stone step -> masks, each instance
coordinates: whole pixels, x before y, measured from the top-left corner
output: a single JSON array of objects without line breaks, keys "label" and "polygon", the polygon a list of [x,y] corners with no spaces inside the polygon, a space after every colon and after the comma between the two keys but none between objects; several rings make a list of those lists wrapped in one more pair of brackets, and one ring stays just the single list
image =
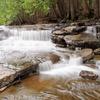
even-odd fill
[{"label": "stone step", "polygon": [[13,84],[13,82],[20,80],[32,73],[38,73],[38,64],[36,63],[30,64],[32,63],[26,63],[21,66],[18,66],[18,68],[12,65],[8,65],[2,64],[0,66],[0,91],[2,91],[6,89],[8,87]]}]

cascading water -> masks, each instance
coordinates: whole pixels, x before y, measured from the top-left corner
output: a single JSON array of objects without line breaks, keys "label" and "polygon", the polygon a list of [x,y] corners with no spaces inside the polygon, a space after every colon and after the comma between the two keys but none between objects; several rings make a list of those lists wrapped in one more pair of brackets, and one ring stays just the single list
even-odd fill
[{"label": "cascading water", "polygon": [[24,30],[18,29],[13,29],[15,30],[10,30],[11,33],[14,33],[14,36],[17,36],[20,40],[20,38],[24,40],[28,40],[41,41],[46,41],[50,40],[50,34],[51,30],[28,30],[22,29]]},{"label": "cascading water", "polygon": [[93,69],[86,66],[82,64],[82,58],[81,57],[71,56],[69,60],[67,60],[65,59],[56,64],[54,64],[54,65],[49,63],[49,67],[47,64],[47,67],[45,63],[45,66],[43,63],[42,67],[40,64],[42,70],[40,70],[40,72],[42,75],[46,75],[54,78],[61,77],[59,78],[64,78],[68,77],[73,76],[73,78],[77,77],[75,78],[79,77],[79,74],[81,70],[94,71],[92,72],[98,73],[99,71],[100,70]]},{"label": "cascading water", "polygon": [[[23,57],[24,54],[28,55],[29,53],[30,55],[30,52],[36,53],[41,52],[41,53],[44,52],[54,52],[54,50],[57,54],[56,49],[55,45],[50,41],[50,36],[51,30],[29,30],[31,31],[24,29],[19,29],[21,28],[15,29],[10,29],[3,26],[3,28],[5,31],[9,31],[11,34],[11,35],[8,39],[0,41],[0,63],[4,63],[4,61],[7,63],[7,61],[5,61],[5,60],[10,59],[11,62],[12,60],[12,56],[13,56],[12,52],[15,53],[14,52],[16,53],[16,51],[21,52],[22,56],[19,55],[20,57],[15,56],[15,54],[14,57],[18,57],[16,59],[19,59],[21,57]],[[40,64],[40,73],[43,74],[53,75],[60,76],[64,76],[72,74],[74,74],[79,75],[78,74],[81,70],[85,70],[96,71],[92,69],[82,65],[82,60],[81,58],[74,55],[71,55],[69,60],[66,60],[66,58],[64,56],[60,55],[62,57],[60,62],[56,63],[58,64],[54,64],[50,61],[47,61]],[[91,29],[90,27],[89,29]],[[18,52],[17,54],[18,56]]]},{"label": "cascading water", "polygon": [[86,31],[85,32],[92,35],[96,37],[97,35],[97,31],[96,26],[88,26]]},{"label": "cascading water", "polygon": [[[40,73],[44,75],[46,74],[47,75],[55,77],[53,76],[59,76],[63,78],[67,76],[67,77],[71,75],[76,76],[74,75],[79,76],[80,71],[84,70],[91,71],[95,72],[96,73],[100,74],[99,70],[90,68],[84,65],[83,66],[83,61],[81,57],[77,57],[76,54],[74,55],[69,54],[70,58],[69,60],[66,60],[65,56],[63,54],[63,57],[61,61],[57,64],[54,64],[54,65],[50,63],[47,62],[44,66],[44,64],[42,65],[40,65],[41,70],[40,68]],[[85,32],[92,35],[96,37],[97,33],[96,27],[94,26],[88,26],[86,31]],[[99,67],[100,70],[100,61],[96,61],[96,66]],[[46,69],[45,67],[46,65]]]},{"label": "cascading water", "polygon": [[[5,60],[8,59],[12,58],[12,57],[11,57],[13,53],[16,55],[15,53],[17,52],[21,52],[19,53],[22,54],[24,53],[26,55],[30,54],[31,52],[36,53],[53,51],[55,48],[55,47],[50,40],[50,36],[51,30],[29,30],[31,31],[21,28],[23,29],[19,28],[17,28],[13,29],[15,28],[10,29],[4,26],[1,26],[1,28],[5,33],[5,31],[9,33],[10,34],[12,34],[8,37],[6,37],[8,38],[1,41],[0,42],[0,63],[3,63],[5,61],[7,63]],[[15,58],[13,58],[13,59],[17,59]],[[18,56],[18,53],[17,54]]]},{"label": "cascading water", "polygon": [[[82,62],[83,62],[81,57],[77,56],[76,57],[76,52],[74,55],[70,52],[69,56],[71,57],[68,59],[66,59],[66,49],[63,55],[60,51],[64,49],[59,48],[60,52],[56,51],[57,49],[54,44],[51,43],[50,38],[50,34],[51,30],[36,30],[38,31],[33,30],[29,31],[30,30],[20,29],[10,29],[3,26],[3,30],[4,30],[11,33],[10,36],[5,39],[5,38],[1,41],[0,42],[0,63],[7,63],[5,60],[7,59],[12,62],[14,60],[21,59],[19,58],[24,58],[24,56],[28,55],[28,57],[32,56],[32,54],[40,52],[40,53],[45,52],[53,52],[60,56],[61,57],[61,61],[57,62],[59,63],[54,64],[49,60],[45,61],[47,62],[40,63],[40,69],[39,67],[40,75],[32,76],[24,80],[16,87],[16,85],[15,85],[12,87],[3,92],[3,94],[0,94],[2,97],[0,100],[5,98],[10,100],[19,98],[22,100],[28,99],[32,100],[34,99],[45,100],[66,100],[67,98],[70,100],[99,100],[100,96],[100,83],[97,79],[97,81],[83,80],[78,79],[74,80],[76,76],[76,79],[79,75],[79,72],[82,70],[86,70],[95,72],[100,74],[100,61],[98,60],[96,63],[96,64],[99,68],[99,69],[94,69],[84,66]],[[41,80],[42,74],[44,79],[46,77],[47,80]],[[55,80],[48,79],[49,76],[52,76],[49,78],[55,78]],[[25,60],[27,61],[30,59],[29,58]],[[59,79],[60,77],[60,82],[58,81]],[[86,32],[89,33],[90,31]],[[64,80],[62,79],[63,77],[64,79]],[[21,56],[20,54],[21,52]]]}]

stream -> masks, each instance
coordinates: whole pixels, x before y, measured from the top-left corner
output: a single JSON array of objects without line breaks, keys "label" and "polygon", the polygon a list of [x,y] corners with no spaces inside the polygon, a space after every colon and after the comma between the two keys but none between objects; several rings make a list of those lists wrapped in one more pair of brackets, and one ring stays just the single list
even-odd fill
[{"label": "stream", "polygon": [[[24,60],[26,61],[30,61],[33,59],[34,55],[39,55],[43,54],[48,53],[50,54],[51,52],[59,56],[60,56],[60,60],[56,63],[54,63],[50,60],[48,60],[40,64],[39,65],[39,75],[32,75],[25,79],[21,81],[21,83],[12,86],[8,88],[0,94],[0,100],[100,100],[100,77],[96,80],[85,80],[80,77],[79,76],[79,72],[82,70],[92,71],[96,73],[100,76],[100,65],[98,69],[96,69],[90,68],[84,65],[83,64],[83,60],[81,57],[77,57],[74,53],[74,55],[70,54],[70,58],[66,58],[68,57],[62,53],[67,49],[56,47],[51,41],[51,32],[53,28],[46,29],[44,30],[36,29],[28,27],[29,28],[24,27],[22,28],[18,27],[14,27],[10,28],[5,26],[1,26],[0,28],[4,30],[5,30],[5,36],[4,34],[0,34],[0,64],[6,64],[4,65],[10,64],[8,65],[16,64],[17,68],[21,62],[22,64],[22,59],[25,58]],[[94,58],[99,61],[100,57],[98,56]]]}]

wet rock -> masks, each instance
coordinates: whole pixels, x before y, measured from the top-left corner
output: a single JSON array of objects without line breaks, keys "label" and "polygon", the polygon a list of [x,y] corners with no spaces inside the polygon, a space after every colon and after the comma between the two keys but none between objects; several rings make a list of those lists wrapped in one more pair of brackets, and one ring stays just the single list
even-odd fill
[{"label": "wet rock", "polygon": [[58,55],[51,52],[49,53],[43,53],[36,56],[36,58],[39,62],[40,63],[48,61],[50,61],[54,64],[60,61],[60,56],[58,56]]},{"label": "wet rock", "polygon": [[5,65],[0,65],[0,88],[6,87],[4,86],[11,84],[9,83],[13,82],[16,77],[16,71],[15,71],[12,69],[7,68],[7,66]]},{"label": "wet rock", "polygon": [[66,27],[62,28],[62,30],[68,32],[72,32],[75,28],[76,30],[76,26],[68,26],[70,27]]},{"label": "wet rock", "polygon": [[94,54],[92,49],[83,49],[81,50],[79,55],[83,58],[83,61],[87,61],[93,58]]},{"label": "wet rock", "polygon": [[95,37],[91,35],[86,33],[81,33],[83,34],[73,35],[68,35],[64,37],[64,39],[67,45],[74,46],[75,47],[88,48],[93,48],[91,49],[99,48],[100,46],[100,41]]},{"label": "wet rock", "polygon": [[85,64],[86,66],[94,69],[99,68],[94,64]]},{"label": "wet rock", "polygon": [[99,33],[100,31],[100,25],[97,25],[96,28],[97,33]]},{"label": "wet rock", "polygon": [[100,48],[96,49],[94,51],[95,56],[96,55],[100,55]]},{"label": "wet rock", "polygon": [[85,22],[79,22],[78,21],[77,26],[85,26]]},{"label": "wet rock", "polygon": [[62,35],[52,35],[51,39],[53,43],[58,44],[64,45],[65,47],[66,44],[64,38],[64,36]]},{"label": "wet rock", "polygon": [[0,40],[4,40],[8,38],[12,35],[9,31],[6,31],[1,28],[0,31]]},{"label": "wet rock", "polygon": [[[70,47],[75,49],[75,47],[86,48],[91,48],[93,49],[100,48],[100,41],[98,33],[99,35],[99,30],[98,28],[97,34],[92,32],[93,33],[88,32],[91,31],[93,31],[94,28],[96,31],[96,26],[91,28],[87,29],[89,27],[85,26],[81,26],[77,25],[75,26],[71,26],[65,27],[58,29],[57,29],[52,32],[51,39],[53,43],[63,45],[63,47],[67,47],[66,46],[70,48]],[[90,30],[88,31],[87,31],[85,30]],[[88,29],[93,29],[91,30]]]},{"label": "wet rock", "polygon": [[80,76],[84,79],[95,80],[98,78],[98,75],[90,71],[88,71],[82,70],[79,75]]},{"label": "wet rock", "polygon": [[17,76],[15,80],[20,79],[26,78],[26,77],[32,73],[34,73],[38,74],[39,73],[38,64],[39,63],[33,63],[35,64],[28,62],[24,63],[23,65],[19,66],[19,69],[16,69],[16,74]]},{"label": "wet rock", "polygon": [[69,24],[72,26],[85,26],[85,22],[75,22],[73,23]]},{"label": "wet rock", "polygon": [[47,58],[51,60],[53,64],[54,64],[60,61],[60,57],[59,56],[55,54],[49,53],[47,57]]},{"label": "wet rock", "polygon": [[56,44],[56,48],[57,47],[65,48],[66,47],[66,43],[65,45],[63,44]]},{"label": "wet rock", "polygon": [[80,26],[82,27],[77,27],[72,30],[72,32],[79,33],[86,31],[87,27],[86,29],[86,26]]},{"label": "wet rock", "polygon": [[32,73],[34,73],[38,74],[39,72],[38,67],[38,63],[35,63],[35,60],[34,63],[27,62],[22,64],[23,65],[17,66],[9,65],[1,64],[0,67],[0,91],[3,91],[5,88],[6,86],[6,88],[12,85],[15,81],[20,80],[26,77]]}]

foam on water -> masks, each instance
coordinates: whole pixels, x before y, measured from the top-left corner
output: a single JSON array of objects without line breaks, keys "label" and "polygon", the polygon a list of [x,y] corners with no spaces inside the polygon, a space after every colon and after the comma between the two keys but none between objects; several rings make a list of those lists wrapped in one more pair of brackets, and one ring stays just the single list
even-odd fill
[{"label": "foam on water", "polygon": [[[79,57],[72,56],[69,60],[68,62],[68,60],[64,60],[58,63],[53,65],[51,63],[51,66],[50,65],[48,66],[46,66],[46,69],[44,70],[42,70],[40,71],[41,75],[46,75],[54,78],[55,76],[55,78],[59,77],[64,78],[72,76],[74,77],[72,78],[79,77],[79,73],[83,70],[92,71],[95,73],[99,73],[100,75],[100,70],[98,69],[99,70],[91,68],[90,68],[82,64],[82,59],[83,58]],[[51,67],[52,65],[52,70]],[[48,70],[48,69],[51,68],[49,69],[51,70]],[[45,66],[43,67],[45,68]],[[50,67],[48,68],[47,67]]]},{"label": "foam on water", "polygon": [[[0,61],[5,59],[7,58],[7,54],[15,51],[20,51],[24,53],[37,52],[51,52],[56,50],[56,48],[54,44],[50,41],[50,34],[51,30],[32,30],[28,31],[30,30],[20,29],[9,29],[3,26],[2,26],[4,30],[11,32],[12,34],[8,39],[0,41]],[[50,61],[46,61],[46,62],[40,64],[40,71],[41,75],[49,75],[54,77],[55,76],[59,76],[63,77],[73,75],[71,74],[78,76],[80,71],[83,70],[85,70],[97,72],[100,70],[96,70],[83,65],[82,62],[82,58],[78,57],[74,56],[76,55],[71,55],[69,60],[66,60],[65,57],[61,59],[61,61],[56,64],[54,64]],[[98,67],[99,66],[98,64],[100,63],[97,63]]]},{"label": "foam on water", "polygon": [[[19,30],[15,29],[9,29],[9,31],[14,35],[8,38],[8,39],[1,41],[0,42],[0,50],[15,50],[26,51],[30,50],[37,51],[49,51],[54,49],[55,48],[51,41],[50,40],[50,34],[51,30],[36,30],[38,31],[34,30],[30,30],[29,32],[29,30],[17,29]],[[4,28],[2,29],[7,29],[3,26]]]},{"label": "foam on water", "polygon": [[52,52],[54,49],[55,51],[55,46],[50,40],[50,34],[51,30],[29,30],[31,31],[24,29],[13,29],[15,28],[11,29],[4,27],[6,26],[1,26],[0,28],[5,31],[10,32],[12,35],[6,39],[1,41],[0,42],[0,63],[4,61],[4,59],[10,58],[7,56],[11,56],[8,54],[12,54],[14,52],[18,52],[26,54],[30,54],[32,51],[33,53]]},{"label": "foam on water", "polygon": [[85,32],[94,36],[96,36],[97,33],[96,28],[95,26],[88,26],[86,31]]}]

